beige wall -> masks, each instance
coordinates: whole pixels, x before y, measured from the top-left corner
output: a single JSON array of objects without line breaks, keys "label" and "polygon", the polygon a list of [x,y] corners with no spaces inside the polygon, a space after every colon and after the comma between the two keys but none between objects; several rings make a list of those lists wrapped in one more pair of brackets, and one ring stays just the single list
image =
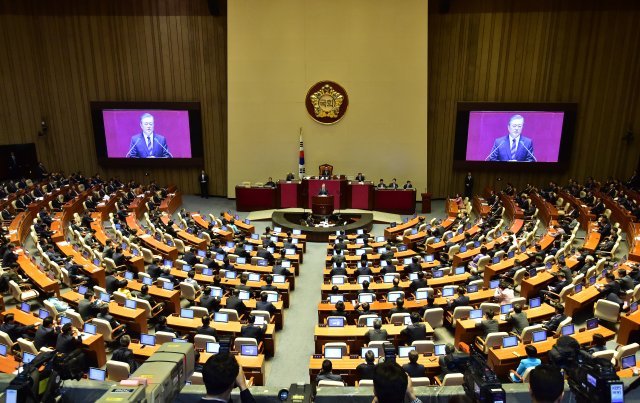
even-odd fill
[{"label": "beige wall", "polygon": [[[398,178],[402,183],[410,178],[420,192],[426,187],[427,168],[427,0],[333,0],[327,1],[297,0],[232,0],[228,5],[228,196],[235,197],[234,186],[243,181],[265,181],[267,177],[282,178],[289,170],[297,174],[298,138],[299,129],[303,128],[307,173],[316,174],[318,164],[332,163],[336,174],[354,175],[360,170],[371,180]],[[304,104],[306,92],[315,83],[322,80],[337,81],[349,94],[349,107],[346,116],[337,124],[329,126],[318,124],[308,116]]]}]

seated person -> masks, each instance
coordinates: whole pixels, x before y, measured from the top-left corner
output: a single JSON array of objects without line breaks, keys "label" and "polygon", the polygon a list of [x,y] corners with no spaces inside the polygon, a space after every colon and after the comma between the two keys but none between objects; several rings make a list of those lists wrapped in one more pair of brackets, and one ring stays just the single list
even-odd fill
[{"label": "seated person", "polygon": [[505,321],[512,325],[512,331],[520,335],[524,329],[529,326],[528,318],[526,313],[522,312],[522,305],[517,303],[513,307],[513,313],[506,314]]},{"label": "seated person", "polygon": [[400,297],[395,301],[395,307],[390,309],[389,312],[389,317],[390,319],[393,314],[402,313],[407,313],[411,312],[408,309],[404,308],[404,298]]},{"label": "seated person", "polygon": [[234,289],[231,295],[227,297],[226,304],[226,309],[233,309],[237,311],[238,316],[244,316],[248,311],[248,309],[243,301],[239,297],[241,289]]},{"label": "seated person", "polygon": [[53,325],[53,318],[49,316],[44,319],[42,325],[38,329],[35,334],[33,343],[37,350],[39,350],[43,347],[55,347],[59,333],[56,330]]},{"label": "seated person", "polygon": [[270,187],[275,188],[276,186],[275,182],[273,181],[272,177],[269,177],[267,182],[263,185],[266,187]]},{"label": "seated person", "polygon": [[555,314],[547,321],[543,323],[543,328],[548,331],[556,332],[559,325],[562,321],[566,319],[566,315],[564,313],[564,307],[559,304],[555,306]]},{"label": "seated person", "polygon": [[275,291],[277,292],[278,290],[276,286],[272,285],[273,281],[273,276],[269,274],[270,275],[265,276],[265,283],[267,284],[260,286],[260,291]]},{"label": "seated person", "polygon": [[332,373],[332,361],[325,359],[322,364],[322,369],[319,373],[316,378],[316,382],[323,380],[343,382],[341,375]]},{"label": "seated person", "polygon": [[256,310],[260,310],[269,312],[269,314],[273,317],[276,313],[276,308],[272,303],[268,301],[268,294],[264,292],[260,292],[260,300],[256,302]]},{"label": "seated person", "polygon": [[588,349],[588,353],[591,354],[602,351],[606,350],[606,340],[602,334],[598,333],[597,333],[593,335],[591,347]]},{"label": "seated person", "polygon": [[177,335],[177,332],[172,328],[167,325],[167,318],[164,316],[159,316],[155,327],[155,332],[162,332],[173,333]]},{"label": "seated person", "polygon": [[196,335],[205,335],[215,337],[217,338],[217,332],[215,328],[210,327],[210,318],[207,314],[201,318],[202,326],[198,327],[196,330]]},{"label": "seated person", "polygon": [[335,309],[330,312],[328,316],[341,316],[345,318],[345,322],[348,321],[348,314],[345,309],[345,305],[343,301],[337,301],[335,305]]},{"label": "seated person", "polygon": [[376,187],[379,189],[386,189],[386,186],[383,179],[380,179],[380,180]]},{"label": "seated person", "polygon": [[58,353],[65,354],[69,354],[77,349],[82,347],[82,339],[77,329],[73,328],[70,322],[62,326],[61,332],[58,336],[56,343],[55,349]]},{"label": "seated person", "polygon": [[403,336],[405,340],[407,345],[411,345],[414,341],[419,340],[426,340],[427,336],[426,326],[420,322],[421,319],[419,314],[417,312],[413,312],[410,317],[412,323],[406,327],[401,332],[401,336]]},{"label": "seated person", "polygon": [[494,318],[495,314],[492,310],[488,310],[485,314],[485,319],[481,320],[480,322],[476,324],[476,327],[481,329],[483,333],[482,338],[485,339],[489,333],[499,332],[499,326],[498,322]]},{"label": "seated person", "polygon": [[[354,307],[354,311],[358,318],[363,315],[367,315],[376,314],[370,310],[370,305],[367,301],[361,304],[357,301]],[[356,321],[356,325],[357,323],[357,318]]]},{"label": "seated person", "polygon": [[465,295],[466,293],[466,288],[463,286],[459,286],[457,290],[458,296],[456,299],[450,298],[447,299],[447,310],[453,311],[456,307],[465,306],[469,306],[470,301],[469,297]]},{"label": "seated person", "polygon": [[131,340],[130,336],[124,334],[119,341],[120,347],[114,350],[111,360],[126,363],[130,366],[130,374],[136,371],[138,367],[138,364],[134,357],[133,351],[129,347]]},{"label": "seated person", "polygon": [[409,363],[403,365],[402,368],[411,378],[425,377],[425,369],[424,365],[418,363],[419,355],[418,351],[412,350],[408,354]]},{"label": "seated person", "polygon": [[446,374],[453,373],[463,373],[466,368],[466,364],[469,358],[469,355],[463,352],[457,351],[453,344],[447,344],[445,347],[445,355],[440,357],[439,358],[439,364],[441,372],[438,379],[443,379]]},{"label": "seated person", "polygon": [[[110,325],[113,331],[121,324],[109,313],[109,306],[105,304],[101,306],[97,318],[107,321]],[[126,330],[125,330],[126,325],[123,325],[124,327],[119,330],[113,334],[113,338],[116,339],[123,335]]]},{"label": "seated person", "polygon": [[[535,367],[541,364],[541,360],[537,356],[537,351],[536,346],[530,345],[525,346],[525,350],[527,357],[521,360],[516,370],[518,375],[523,376],[528,367]],[[514,382],[521,382],[514,374],[510,374],[511,380]]]},{"label": "seated person", "polygon": [[530,375],[529,382],[529,388],[532,402],[536,403],[549,402],[558,403],[562,401],[564,392],[565,382],[563,373],[558,368],[548,364],[542,364],[533,369]]},{"label": "seated person", "polygon": [[386,341],[388,338],[388,334],[386,330],[382,328],[382,322],[380,319],[376,319],[373,324],[373,329],[370,329],[367,333],[368,338],[369,342],[376,341]]},{"label": "seated person", "polygon": [[[235,356],[231,354],[215,354],[208,359],[201,371],[207,394],[200,400],[203,402],[226,402],[231,401],[231,391],[237,386],[240,390],[240,402],[253,403],[256,401],[252,395],[246,384],[245,375]],[[199,362],[196,358],[195,363]]]},{"label": "seated person", "polygon": [[499,285],[496,289],[494,295],[494,300],[502,305],[510,304],[514,297],[514,290],[509,287],[504,281],[500,281]]},{"label": "seated person", "polygon": [[134,294],[134,296],[138,299],[143,300],[149,302],[150,306],[153,308],[156,304],[156,302],[150,294],[149,295],[148,289],[148,285],[144,284],[141,287],[140,291]]},{"label": "seated person", "polygon": [[15,318],[13,312],[5,315],[3,324],[0,327],[0,331],[6,332],[13,342],[17,342],[18,338],[28,338],[27,333],[32,333],[35,329],[35,325],[31,325],[25,326],[16,323]]},{"label": "seated person", "polygon": [[409,287],[410,290],[414,295],[418,289],[428,287],[428,284],[423,271],[418,271],[417,274],[417,279],[412,280]]},{"label": "seated person", "polygon": [[267,326],[266,324],[260,325],[255,324],[255,315],[249,315],[247,324],[241,327],[241,337],[254,338],[259,343],[263,341],[264,335],[266,331]]},{"label": "seated person", "polygon": [[373,379],[373,375],[376,367],[374,353],[371,351],[367,351],[365,354],[365,362],[360,364],[356,367],[356,371],[357,377],[359,381],[365,379]]}]

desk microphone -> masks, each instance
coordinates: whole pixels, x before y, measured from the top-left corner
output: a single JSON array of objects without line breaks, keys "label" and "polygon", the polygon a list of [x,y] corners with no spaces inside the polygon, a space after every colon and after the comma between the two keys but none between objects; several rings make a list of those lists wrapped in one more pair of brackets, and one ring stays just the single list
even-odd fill
[{"label": "desk microphone", "polygon": [[523,145],[523,147],[534,160],[534,162],[537,162],[537,160],[535,156],[533,154],[527,147]]},{"label": "desk microphone", "polygon": [[140,138],[138,138],[136,142],[132,145],[130,149],[126,155],[125,158],[128,158],[129,157],[131,152],[139,142],[140,140]]},{"label": "desk microphone", "polygon": [[496,150],[504,144],[506,140],[504,140],[497,146],[494,145],[494,146],[490,153],[489,154],[485,159],[485,161],[489,160],[489,159],[493,154]]},{"label": "desk microphone", "polygon": [[156,137],[155,136],[153,137],[154,141],[155,142],[161,146],[164,150],[165,151],[168,153],[171,158],[173,158],[172,154],[169,151],[169,150],[160,143],[158,142]]}]

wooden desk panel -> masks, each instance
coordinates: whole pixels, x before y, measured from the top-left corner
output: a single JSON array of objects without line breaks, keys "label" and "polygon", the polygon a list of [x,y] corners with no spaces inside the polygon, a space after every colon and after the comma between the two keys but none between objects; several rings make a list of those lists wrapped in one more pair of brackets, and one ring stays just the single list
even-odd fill
[{"label": "wooden desk panel", "polygon": [[18,262],[20,269],[32,282],[36,288],[47,293],[52,293],[59,297],[60,294],[60,283],[57,281],[50,278],[35,265],[29,258],[25,256],[24,251],[21,251],[18,255]]},{"label": "wooden desk panel", "polygon": [[617,339],[617,343],[621,345],[625,345],[630,344],[631,336],[635,335],[636,339],[638,338],[640,329],[640,310],[630,314],[622,314],[620,317],[620,326],[618,332]]},{"label": "wooden desk panel", "polygon": [[[316,325],[314,334],[315,342],[315,352],[318,354],[322,353],[323,345],[329,342],[346,342],[350,348],[350,354],[359,354],[362,348],[369,342],[367,332],[373,328],[365,327],[361,327],[354,325],[347,325],[341,328],[331,327]],[[387,331],[390,341],[396,346],[400,345],[400,337],[401,331],[407,327],[403,325],[385,324],[381,327]],[[427,335],[433,337],[434,331],[430,325],[425,322],[424,324],[426,328]]]}]

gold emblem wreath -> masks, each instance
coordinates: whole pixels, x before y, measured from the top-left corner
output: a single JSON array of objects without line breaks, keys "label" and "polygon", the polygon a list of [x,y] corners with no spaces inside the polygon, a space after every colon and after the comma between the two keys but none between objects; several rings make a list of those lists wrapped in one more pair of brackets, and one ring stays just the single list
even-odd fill
[{"label": "gold emblem wreath", "polygon": [[344,101],[344,96],[333,89],[329,84],[325,84],[321,89],[310,96],[310,99],[313,106],[316,117],[320,118],[324,117],[337,118],[340,112],[340,107]]}]

